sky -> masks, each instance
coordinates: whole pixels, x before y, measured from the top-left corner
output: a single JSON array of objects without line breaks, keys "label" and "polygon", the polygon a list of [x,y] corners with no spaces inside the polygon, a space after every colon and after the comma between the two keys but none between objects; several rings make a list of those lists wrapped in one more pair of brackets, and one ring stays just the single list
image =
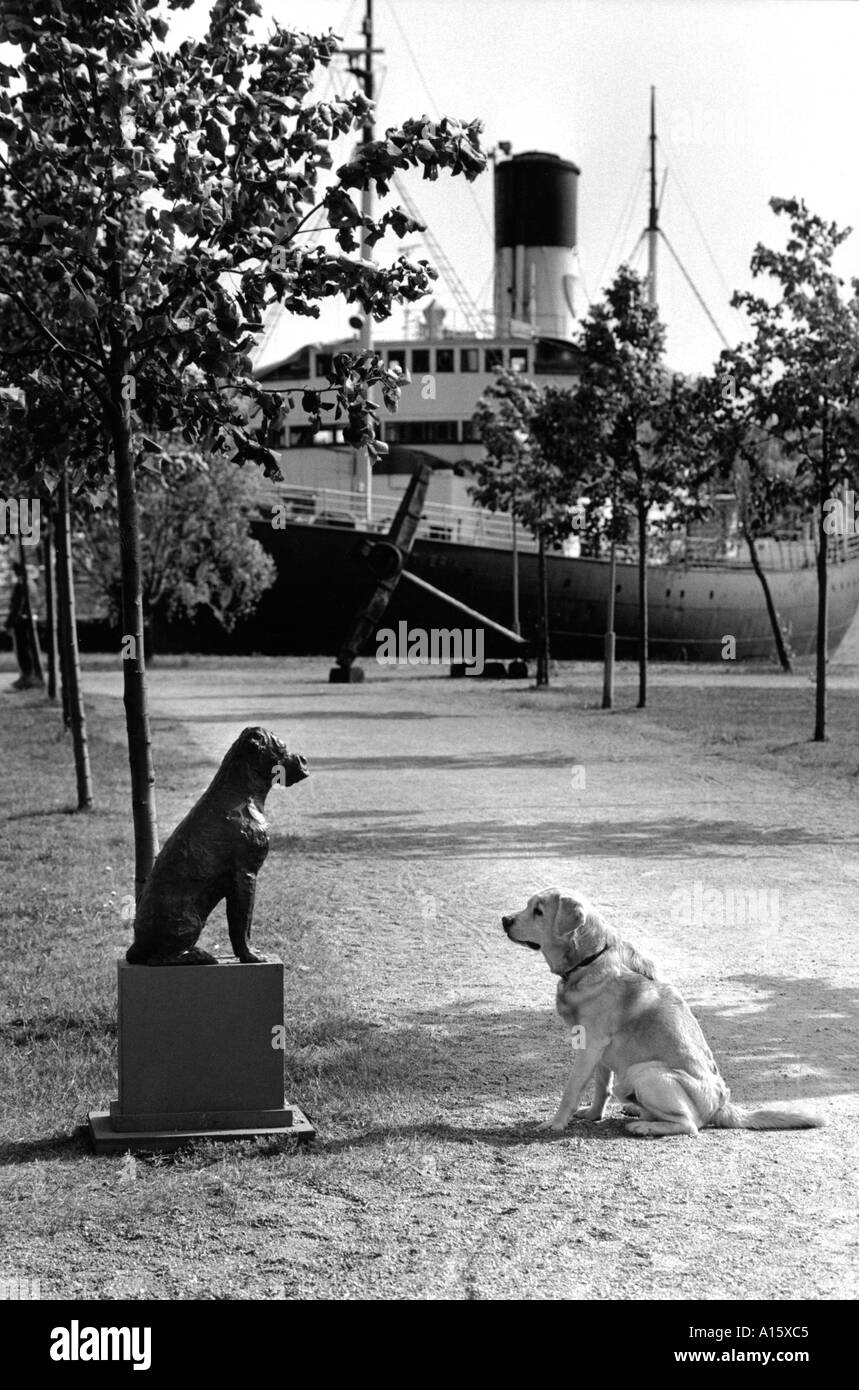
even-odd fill
[{"label": "sky", "polygon": [[[858,229],[840,250],[836,266],[845,279],[859,275],[859,80],[859,0],[374,0],[376,44],[385,50],[379,62],[377,133],[412,116],[445,114],[484,121],[486,147],[510,140],[514,153],[539,148],[573,160],[580,168],[578,220],[583,309],[610,280],[619,263],[631,256],[647,217],[646,165],[650,86],[656,87],[660,179],[668,166],[660,223],[726,338],[734,344],[744,335],[743,317],[729,305],[732,290],[752,287],[748,263],[756,242],[783,246],[787,226],[768,209],[769,198],[799,196],[821,217]],[[488,171],[473,184],[442,174],[437,184],[426,183],[416,171],[408,176],[408,190],[450,261],[480,307],[490,308],[492,277],[492,178]],[[722,343],[663,244],[659,253],[658,299],[667,331],[667,361],[674,370],[705,371],[718,355]],[[332,30],[358,45],[365,0],[261,0],[264,30],[275,16],[281,24],[315,33]],[[272,361],[306,342],[348,333],[349,307],[327,307],[319,320],[284,318],[265,344],[264,360]],[[170,21],[178,39],[205,27],[208,0],[198,0],[191,10],[175,13]],[[391,238],[373,252],[379,259],[392,258],[403,248]],[[376,329],[377,337],[396,336],[394,322]],[[325,76],[318,95],[330,95],[332,78]],[[413,239],[406,242],[418,256],[428,255]],[[643,247],[634,266],[644,270]],[[438,298],[453,303],[443,287]]]},{"label": "sky", "polygon": [[[771,196],[801,196],[821,217],[858,229],[840,251],[837,267],[845,279],[859,275],[859,80],[859,4],[854,0],[374,0],[376,43],[385,50],[377,118],[381,128],[413,115],[442,113],[484,120],[486,146],[511,140],[514,152],[542,148],[579,164],[579,255],[585,289],[592,300],[634,248],[647,217],[646,165],[650,85],[656,86],[660,176],[668,165],[660,222],[726,338],[733,344],[744,335],[743,318],[729,303],[732,290],[752,286],[748,265],[756,242],[782,246],[787,226],[768,207]],[[492,175],[485,174],[473,185],[443,176],[434,186],[413,175],[408,188],[458,273],[481,305],[491,305]],[[663,244],[659,253],[659,303],[667,333],[667,357],[674,370],[706,371],[720,351],[720,340]],[[264,9],[284,22],[317,32],[330,27],[356,44],[364,0],[263,0]],[[324,329],[286,322],[265,355],[273,358]]]}]

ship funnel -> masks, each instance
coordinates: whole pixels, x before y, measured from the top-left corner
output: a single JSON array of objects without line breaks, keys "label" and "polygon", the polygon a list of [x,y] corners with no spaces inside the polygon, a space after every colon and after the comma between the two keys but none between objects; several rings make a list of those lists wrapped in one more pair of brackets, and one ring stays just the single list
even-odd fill
[{"label": "ship funnel", "polygon": [[526,152],[495,164],[495,309],[498,334],[503,335],[530,330],[547,337],[572,339],[577,316],[576,295],[577,274],[576,243],[577,182],[581,170],[574,164],[550,153]]}]

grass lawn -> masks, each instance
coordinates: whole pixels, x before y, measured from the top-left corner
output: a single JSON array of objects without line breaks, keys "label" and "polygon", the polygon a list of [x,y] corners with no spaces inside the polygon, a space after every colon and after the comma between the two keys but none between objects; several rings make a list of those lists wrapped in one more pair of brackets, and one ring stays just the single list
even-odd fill
[{"label": "grass lawn", "polygon": [[[650,710],[634,712],[630,668],[621,669],[618,711],[601,715],[596,668],[562,667],[552,691],[372,670],[364,687],[327,687],[322,661],[163,662],[150,677],[162,838],[203,788],[235,733],[247,722],[266,722],[310,758],[310,781],[269,801],[273,850],[260,878],[255,943],[286,963],[287,1092],[317,1123],[320,1138],[305,1150],[288,1141],[199,1146],[176,1156],[95,1158],[80,1129],[88,1112],[116,1096],[115,962],[128,944],[132,848],[121,703],[115,664],[90,661],[85,678],[98,809],[87,816],[70,811],[75,781],[58,713],[32,694],[0,696],[6,753],[0,799],[3,834],[2,1130],[0,1190],[4,1229],[0,1277],[38,1278],[43,1298],[846,1298],[856,1294],[856,832],[859,707],[849,662],[831,702],[832,742],[811,746],[812,686],[759,672],[715,683],[704,671],[654,668]],[[630,1140],[617,1117],[552,1138],[537,1132],[562,1087],[568,1059],[545,964],[503,941],[498,916],[548,881],[585,888],[690,998],[739,1103],[805,1104],[826,1115],[827,1129],[802,1133],[706,1132],[697,1140]],[[761,885],[780,895],[777,921],[681,923],[665,902],[698,884],[742,892]],[[227,953],[225,921],[219,909],[203,940]],[[570,767],[585,767],[586,787],[571,782]]]}]

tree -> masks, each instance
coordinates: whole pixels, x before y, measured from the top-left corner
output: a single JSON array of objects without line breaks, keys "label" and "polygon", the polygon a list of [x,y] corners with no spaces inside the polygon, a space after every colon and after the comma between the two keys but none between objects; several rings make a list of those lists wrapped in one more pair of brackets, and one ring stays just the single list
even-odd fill
[{"label": "tree", "polygon": [[[573,401],[569,432],[569,453],[578,486],[588,492],[591,516],[603,516],[609,521],[611,542],[609,613],[613,614],[614,580],[614,544],[627,538],[630,519],[636,523],[638,556],[639,682],[638,707],[646,706],[648,646],[647,569],[649,528],[655,507],[676,501],[680,493],[672,468],[677,463],[674,439],[680,387],[667,388],[661,360],[665,334],[654,307],[647,302],[644,283],[628,266],[621,266],[601,302],[593,305],[583,323],[580,341],[584,365]],[[611,704],[610,686],[607,681],[605,704]]]},{"label": "tree", "polygon": [[[37,357],[36,379],[49,395],[58,391],[61,366],[75,373],[105,445],[84,473],[86,485],[102,490],[107,458],[116,488],[122,575],[123,680],[135,835],[135,878],[138,897],[157,851],[154,773],[147,704],[137,474],[145,458],[159,455],[156,431],[180,432],[185,441],[277,473],[277,460],[265,440],[294,398],[281,401],[254,381],[249,353],[268,304],[277,299],[293,313],[316,316],[319,300],[339,294],[381,320],[395,301],[419,299],[428,291],[434,272],[401,256],[388,267],[354,256],[357,230],[370,247],[390,230],[401,237],[417,226],[399,207],[375,219],[361,215],[350,192],[372,187],[384,196],[395,172],[418,166],[430,180],[443,168],[472,180],[485,166],[476,122],[412,120],[361,146],[320,194],[320,178],[332,166],[331,143],[365,126],[371,106],[362,94],[317,103],[307,100],[316,74],[338,51],[335,36],[313,38],[275,26],[268,39],[255,41],[249,23],[260,12],[255,0],[215,0],[206,36],[167,50],[168,25],[152,0],[116,0],[107,10],[90,0],[37,0],[29,7],[9,3],[0,14],[0,39],[24,50],[20,63],[0,69],[0,137],[8,146],[0,161],[0,239],[5,247],[0,287],[29,322],[27,339],[0,355],[0,383],[20,384],[27,358]],[[347,442],[374,450],[376,408],[366,394],[378,382],[388,405],[397,398],[396,378],[374,354],[340,354],[333,365],[329,393],[305,392],[301,403],[319,419],[323,409],[345,419]],[[322,208],[337,247],[306,251],[300,239],[313,213]],[[168,0],[168,9],[186,8],[190,0]],[[51,314],[38,307],[49,294]]]},{"label": "tree", "polygon": [[47,693],[50,701],[55,702],[57,697],[59,658],[58,635],[58,602],[56,576],[54,518],[52,509],[46,505],[42,521],[43,533],[42,545],[45,580],[45,598],[48,676],[47,683]]},{"label": "tree", "polygon": [[[71,430],[79,429],[78,447],[86,452],[92,439],[66,395],[43,398],[42,388],[31,381],[25,389],[8,390],[0,420],[0,449],[4,473],[12,486],[37,496],[44,516],[43,531],[49,657],[53,666],[53,649],[57,644],[62,676],[62,705],[64,726],[71,730],[79,810],[89,810],[94,804],[85,707],[81,687],[75,604],[70,493],[66,461]],[[9,328],[8,302],[2,316]]]},{"label": "tree", "polygon": [[499,371],[493,384],[485,389],[474,412],[475,425],[487,455],[475,464],[475,481],[469,490],[476,503],[491,510],[507,512],[536,538],[538,549],[538,628],[536,686],[548,686],[550,651],[547,565],[547,549],[569,535],[573,528],[562,454],[554,445],[551,418],[558,405],[554,388],[539,389],[531,379],[510,370]]},{"label": "tree", "polygon": [[773,598],[768,578],[759,558],[757,540],[772,531],[787,505],[793,500],[795,469],[784,457],[775,440],[756,422],[749,408],[750,399],[739,400],[736,394],[737,367],[732,349],[721,354],[712,377],[702,378],[699,384],[701,401],[700,418],[707,447],[716,454],[718,474],[733,491],[736,498],[740,531],[749,553],[751,564],[761,586],[778,658],[782,669],[788,673],[792,669],[788,645]]},{"label": "tree", "polygon": [[811,213],[801,199],[772,198],[769,204],[777,216],[787,216],[790,232],[785,250],[776,251],[757,244],[750,263],[753,277],[770,276],[781,296],[773,303],[751,292],[735,293],[732,303],[746,311],[754,336],[734,354],[738,394],[754,420],[782,444],[790,457],[796,459],[795,496],[811,501],[815,511],[817,587],[816,680],[814,742],[826,739],[826,666],[828,655],[828,554],[827,505],[855,447],[859,404],[859,279],[851,282],[852,293],[848,299],[841,294],[844,283],[833,270],[833,256],[850,232]]},{"label": "tree", "polygon": [[[225,460],[206,460],[192,451],[167,444],[163,469],[137,484],[141,521],[141,565],[143,610],[149,636],[150,657],[157,649],[155,626],[180,617],[192,618],[206,609],[226,631],[232,631],[239,621],[253,613],[262,593],[273,584],[277,572],[273,561],[249,530],[256,510],[242,470]],[[108,601],[114,619],[121,611],[121,574],[115,497],[111,499],[86,522],[85,561]]]},{"label": "tree", "polygon": [[619,498],[619,482],[609,447],[613,428],[613,411],[609,408],[610,394],[606,394],[608,383],[604,369],[593,359],[587,363],[576,389],[557,393],[551,420],[552,444],[562,458],[562,467],[578,497],[577,518],[581,539],[598,553],[603,539],[609,541],[609,560],[604,659],[603,708],[612,708],[615,646],[614,616],[615,610],[617,545],[627,539],[628,516]]},{"label": "tree", "polygon": [[63,667],[64,704],[72,734],[75,758],[79,810],[91,810],[93,799],[87,726],[82,691],[76,617],[75,592],[73,570],[71,508],[67,473],[63,471],[59,484],[56,512],[57,585],[60,611],[60,638],[64,656]]}]

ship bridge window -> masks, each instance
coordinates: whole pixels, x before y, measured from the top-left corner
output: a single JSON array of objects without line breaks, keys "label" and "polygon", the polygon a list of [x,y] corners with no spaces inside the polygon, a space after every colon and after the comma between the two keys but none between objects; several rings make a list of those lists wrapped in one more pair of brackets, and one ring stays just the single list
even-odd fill
[{"label": "ship bridge window", "polygon": [[450,421],[427,422],[429,431],[427,443],[453,443],[458,441],[458,423],[455,419]]},{"label": "ship bridge window", "polygon": [[475,373],[479,371],[479,350],[476,348],[463,348],[460,352],[460,369],[462,373]]},{"label": "ship bridge window", "polygon": [[528,368],[528,348],[511,348],[510,353],[510,369],[515,372],[527,372]]},{"label": "ship bridge window", "polygon": [[486,348],[484,358],[486,373],[494,373],[504,367],[504,350],[501,348]]},{"label": "ship bridge window", "polygon": [[453,349],[445,348],[440,348],[436,350],[436,369],[437,373],[452,373],[455,369],[455,355]]},{"label": "ship bridge window", "polygon": [[386,422],[385,431],[386,443],[407,444],[456,443],[458,435],[458,422],[454,420],[440,420],[406,421],[399,420]]},{"label": "ship bridge window", "polygon": [[481,437],[476,422],[472,419],[467,419],[462,422],[462,442],[467,443],[480,443]]},{"label": "ship bridge window", "polygon": [[309,424],[290,428],[288,432],[288,448],[302,447],[323,446],[343,443],[343,430],[328,428],[314,432]]},{"label": "ship bridge window", "polygon": [[412,349],[412,371],[415,373],[425,373],[430,371],[430,349]]},{"label": "ship bridge window", "polygon": [[577,374],[580,368],[578,351],[570,344],[554,340],[537,340],[534,369],[536,373],[567,374]]},{"label": "ship bridge window", "polygon": [[387,358],[389,367],[395,365],[400,367],[405,374],[406,367],[406,353],[405,349],[392,349],[388,351]]},{"label": "ship bridge window", "polygon": [[316,376],[331,376],[332,368],[333,355],[329,353],[322,353],[316,352]]}]

